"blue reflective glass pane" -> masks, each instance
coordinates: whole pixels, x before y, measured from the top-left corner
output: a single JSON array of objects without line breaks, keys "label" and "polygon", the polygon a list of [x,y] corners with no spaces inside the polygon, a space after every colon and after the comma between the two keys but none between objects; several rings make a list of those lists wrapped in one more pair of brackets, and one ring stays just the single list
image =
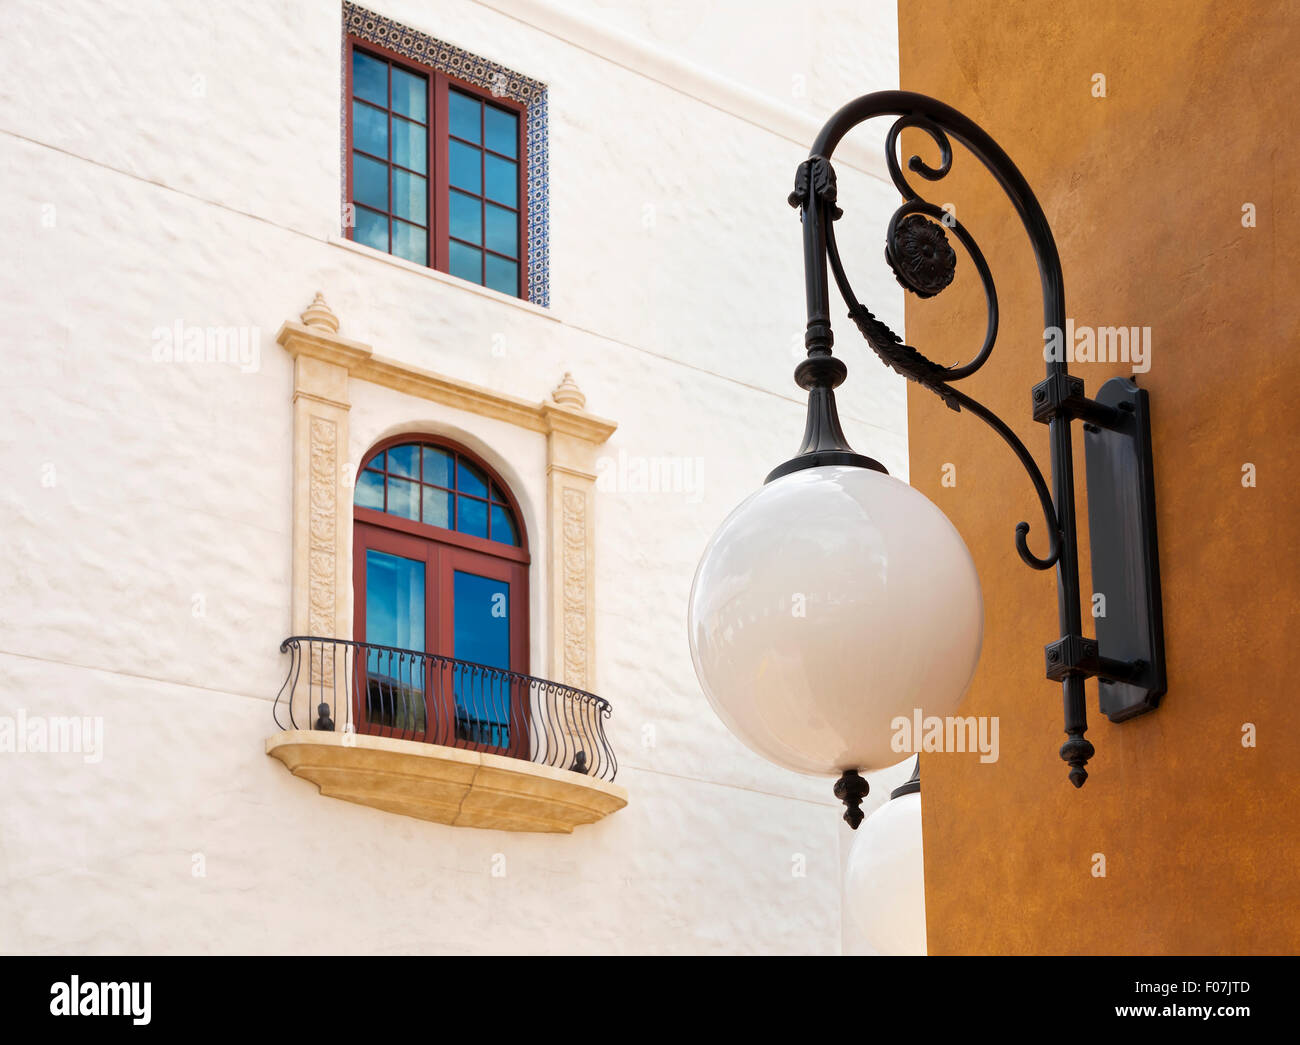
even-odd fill
[{"label": "blue reflective glass pane", "polygon": [[[507,671],[510,666],[510,590],[506,582],[460,571],[453,571],[454,655],[457,659]],[[508,747],[512,689],[508,675],[489,672],[466,670],[458,673],[455,697],[458,737],[471,742],[496,747]]]},{"label": "blue reflective glass pane", "polygon": [[484,111],[484,120],[485,144],[487,148],[513,158],[517,156],[518,142],[518,119],[516,115],[487,105]]},{"label": "blue reflective glass pane", "polygon": [[393,222],[393,237],[392,254],[422,265],[428,265],[427,248],[427,230],[423,227],[412,225],[396,219]]},{"label": "blue reflective glass pane", "polygon": [[450,194],[450,236],[476,244],[482,244],[482,204],[477,197],[468,196],[453,190]]},{"label": "blue reflective glass pane", "polygon": [[448,93],[448,118],[450,134],[476,144],[481,144],[480,132],[481,104],[477,99],[452,89]]},{"label": "blue reflective glass pane", "polygon": [[356,148],[382,158],[388,158],[388,116],[386,112],[359,101],[353,100],[353,143]]},{"label": "blue reflective glass pane", "polygon": [[369,100],[386,107],[388,103],[387,78],[387,63],[371,57],[354,49],[352,59],[352,87],[354,95]]},{"label": "blue reflective glass pane", "polygon": [[385,470],[385,452],[381,451],[375,455],[366,463],[365,467],[379,471]]},{"label": "blue reflective glass pane", "polygon": [[388,165],[353,152],[353,198],[358,203],[365,204],[380,210],[388,210]]},{"label": "blue reflective glass pane", "polygon": [[481,250],[454,242],[450,242],[449,247],[449,270],[452,275],[481,284],[483,279],[482,272],[482,254]]},{"label": "blue reflective glass pane", "polygon": [[427,132],[425,128],[395,116],[392,120],[392,160],[396,163],[423,174],[427,172],[428,149],[427,144]]},{"label": "blue reflective glass pane", "polygon": [[452,186],[464,189],[473,193],[481,193],[482,185],[480,164],[482,155],[481,150],[452,140],[449,144],[449,179]]},{"label": "blue reflective glass pane", "polygon": [[490,288],[506,294],[518,295],[518,267],[516,263],[491,255],[486,255],[486,262],[485,285]]},{"label": "blue reflective glass pane", "polygon": [[356,222],[354,230],[354,240],[379,250],[387,252],[389,248],[388,235],[388,221],[384,215],[378,214],[363,207],[356,207]]},{"label": "blue reflective glass pane", "polygon": [[[423,652],[425,644],[425,576],[423,562],[366,549],[366,641],[371,644],[395,647],[400,651]],[[370,722],[404,731],[423,732],[426,721],[424,691],[424,657],[385,649],[370,649],[366,658],[366,717]]]},{"label": "blue reflective glass pane", "polygon": [[394,66],[392,70],[392,110],[422,123],[427,123],[427,81],[425,77]]},{"label": "blue reflective glass pane", "polygon": [[452,476],[452,455],[446,451],[436,447],[424,446],[423,451],[423,482],[449,488],[453,487]]},{"label": "blue reflective glass pane", "polygon": [[518,233],[519,217],[516,211],[509,210],[490,204],[485,205],[486,246],[491,250],[514,258],[518,258]]},{"label": "blue reflective glass pane", "polygon": [[457,490],[462,493],[466,493],[487,499],[488,495],[488,481],[485,473],[475,465],[461,457],[457,463]]},{"label": "blue reflective glass pane", "polygon": [[486,194],[488,198],[512,207],[517,207],[517,174],[518,166],[515,162],[502,159],[488,154],[485,159]]},{"label": "blue reflective glass pane", "polygon": [[362,472],[358,480],[355,492],[355,503],[359,506],[382,511],[384,506],[384,480],[381,474],[367,470]]},{"label": "blue reflective glass pane", "polygon": [[404,558],[370,549],[366,550],[366,642],[419,651],[424,651],[425,574],[423,562]]},{"label": "blue reflective glass pane", "polygon": [[388,452],[388,471],[393,474],[413,478],[419,478],[419,446],[410,444],[391,447]]},{"label": "blue reflective glass pane", "polygon": [[446,529],[453,529],[454,493],[428,486],[424,486],[422,490],[423,500],[423,515],[422,520],[425,524]]},{"label": "blue reflective glass pane", "polygon": [[402,218],[419,225],[427,225],[428,182],[426,178],[394,168],[392,172],[393,216]]},{"label": "blue reflective glass pane", "polygon": [[491,508],[491,539],[514,546],[520,545],[513,518],[509,510],[494,504]]},{"label": "blue reflective glass pane", "polygon": [[488,508],[487,502],[468,497],[460,497],[458,500],[457,531],[472,536],[483,538],[487,538],[488,534],[487,512]]},{"label": "blue reflective glass pane", "polygon": [[418,521],[420,516],[419,484],[405,480],[389,478],[387,488],[387,513]]}]

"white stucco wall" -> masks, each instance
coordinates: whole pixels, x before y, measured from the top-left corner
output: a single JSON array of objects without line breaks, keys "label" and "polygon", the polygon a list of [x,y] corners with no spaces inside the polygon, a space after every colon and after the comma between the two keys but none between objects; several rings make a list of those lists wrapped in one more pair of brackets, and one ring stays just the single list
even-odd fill
[{"label": "white stucco wall", "polygon": [[[104,757],[0,752],[0,950],[26,952],[839,952],[841,832],[830,783],[779,772],[738,744],[708,709],[692,672],[683,616],[695,563],[718,522],[799,444],[804,406],[790,378],[803,326],[799,220],[783,201],[818,123],[842,100],[897,83],[894,5],[820,4],[837,27],[829,62],[823,33],[787,31],[777,14],[730,2],[682,31],[663,4],[371,0],[370,8],[549,84],[552,308],[543,315],[338,242],[340,5],[331,2],[12,0],[0,44],[0,250],[4,423],[0,428],[0,524],[9,581],[0,587],[0,714],[103,716]],[[568,837],[448,828],[324,798],[263,753],[290,625],[291,365],[273,335],[320,291],[342,321],[341,332],[382,354],[537,401],[571,370],[593,411],[620,424],[603,454],[690,460],[702,482],[672,493],[601,492],[596,517],[597,689],[616,709],[610,727],[629,807]],[[509,465],[520,496],[544,519],[544,445],[539,436],[354,381],[351,453],[396,430],[459,428]],[[901,293],[877,258],[894,193],[864,149],[839,164],[845,254],[859,259],[858,295],[901,330]],[[841,345],[851,372],[840,407],[853,444],[907,476],[903,387],[845,334]],[[153,362],[151,333],[176,323],[260,329],[257,368]],[[534,580],[534,649],[545,622]]]}]

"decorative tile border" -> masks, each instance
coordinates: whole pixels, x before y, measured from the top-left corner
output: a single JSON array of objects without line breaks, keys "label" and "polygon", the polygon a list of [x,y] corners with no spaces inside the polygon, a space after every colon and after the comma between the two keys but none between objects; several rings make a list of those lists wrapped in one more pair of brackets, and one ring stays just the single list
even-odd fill
[{"label": "decorative tile border", "polygon": [[456,77],[499,96],[503,96],[526,106],[528,241],[528,277],[527,300],[542,307],[549,307],[549,180],[547,88],[545,84],[349,2],[342,5],[344,35],[367,40],[409,58],[415,62]]}]

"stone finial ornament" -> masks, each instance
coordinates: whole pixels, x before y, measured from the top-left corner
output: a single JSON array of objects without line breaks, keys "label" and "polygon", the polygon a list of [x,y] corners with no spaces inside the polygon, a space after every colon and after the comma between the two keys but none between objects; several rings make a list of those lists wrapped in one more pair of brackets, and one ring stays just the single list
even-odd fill
[{"label": "stone finial ornament", "polygon": [[552,392],[552,398],[557,404],[582,409],[586,401],[585,397],[572,377],[571,373],[566,371],[561,382]]},{"label": "stone finial ornament", "polygon": [[309,327],[320,327],[332,333],[337,333],[339,328],[339,320],[325,301],[321,293],[317,292],[313,301],[301,315],[302,322]]}]

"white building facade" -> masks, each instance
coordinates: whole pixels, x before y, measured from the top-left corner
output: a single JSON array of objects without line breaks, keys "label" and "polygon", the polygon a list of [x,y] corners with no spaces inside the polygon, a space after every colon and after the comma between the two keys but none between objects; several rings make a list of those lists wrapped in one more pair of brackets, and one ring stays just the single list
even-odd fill
[{"label": "white building facade", "polygon": [[[792,16],[785,5],[499,0],[232,3],[59,1],[8,5],[0,109],[4,194],[4,531],[10,567],[0,598],[1,949],[7,952],[840,953],[844,828],[829,780],[792,777],[742,748],[707,707],[691,667],[684,613],[699,554],[719,522],[799,445],[805,404],[790,375],[802,353],[803,287],[798,216],[784,201],[819,123],[852,96],[898,85],[894,4],[839,4]],[[853,445],[907,478],[904,384],[844,339],[851,380],[839,406]],[[875,260],[882,221],[897,201],[869,137],[838,157],[845,254]],[[865,265],[861,296],[901,330],[902,295],[883,265]],[[899,767],[872,790],[876,805],[911,767]]]}]

